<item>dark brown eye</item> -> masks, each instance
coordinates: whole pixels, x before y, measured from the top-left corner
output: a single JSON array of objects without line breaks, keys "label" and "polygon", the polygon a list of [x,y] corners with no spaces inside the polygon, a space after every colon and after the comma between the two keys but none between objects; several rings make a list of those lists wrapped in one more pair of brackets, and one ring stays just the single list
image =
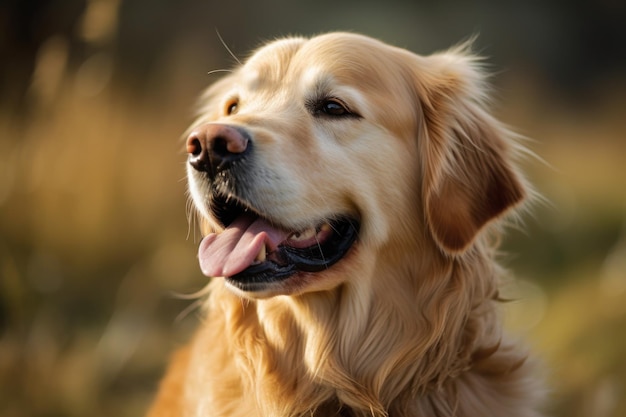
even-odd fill
[{"label": "dark brown eye", "polygon": [[238,105],[238,102],[236,101],[232,101],[227,105],[226,114],[229,115],[236,113]]},{"label": "dark brown eye", "polygon": [[322,102],[320,110],[324,113],[331,116],[344,116],[350,113],[342,103],[337,100],[333,99],[329,99]]},{"label": "dark brown eye", "polygon": [[329,97],[324,97],[307,101],[306,106],[314,117],[323,118],[337,118],[335,119],[351,118],[360,119],[361,115],[355,112],[346,104],[340,99],[331,96]]}]

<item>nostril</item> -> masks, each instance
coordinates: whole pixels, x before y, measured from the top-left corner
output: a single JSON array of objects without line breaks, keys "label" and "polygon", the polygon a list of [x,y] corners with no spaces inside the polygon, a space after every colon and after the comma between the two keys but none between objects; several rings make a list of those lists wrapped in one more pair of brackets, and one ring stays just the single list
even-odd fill
[{"label": "nostril", "polygon": [[222,137],[217,136],[219,137],[214,138],[214,139],[212,143],[211,150],[216,156],[221,157],[227,157],[230,153],[228,147],[228,140]]},{"label": "nostril", "polygon": [[222,171],[229,169],[235,161],[242,159],[249,150],[249,138],[246,132],[229,126],[217,124],[207,124],[196,129],[187,137],[186,148],[188,156],[188,162],[195,170],[208,173],[213,176]]},{"label": "nostril", "polygon": [[200,141],[197,137],[191,137],[187,144],[187,153],[188,153],[193,156],[197,157],[198,156],[202,153],[202,145]]}]

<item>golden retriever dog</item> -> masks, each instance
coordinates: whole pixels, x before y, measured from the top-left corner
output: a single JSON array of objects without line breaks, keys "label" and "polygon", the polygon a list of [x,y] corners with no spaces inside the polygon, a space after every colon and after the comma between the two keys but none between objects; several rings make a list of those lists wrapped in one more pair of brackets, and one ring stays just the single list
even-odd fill
[{"label": "golden retriever dog", "polygon": [[480,62],[465,46],[424,57],[358,34],[332,33],[310,38],[287,38],[264,45],[243,64],[212,85],[203,96],[200,115],[187,134],[189,192],[204,226],[198,255],[201,271],[210,279],[200,328],[190,344],[176,353],[149,415],[198,417],[317,416],[527,417],[540,415],[541,385],[533,362],[522,347],[504,335],[499,320],[500,299],[498,289],[503,273],[494,258],[500,221],[530,193],[514,162],[524,150],[513,135],[488,112],[488,89]]}]

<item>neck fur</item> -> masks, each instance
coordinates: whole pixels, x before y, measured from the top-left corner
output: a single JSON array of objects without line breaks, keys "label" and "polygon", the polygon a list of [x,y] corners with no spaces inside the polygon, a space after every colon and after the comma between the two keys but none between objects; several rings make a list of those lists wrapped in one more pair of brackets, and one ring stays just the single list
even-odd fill
[{"label": "neck fur", "polygon": [[[247,398],[255,398],[262,415],[290,416],[311,415],[315,407],[340,409],[340,404],[351,409],[351,415],[381,416],[421,409],[447,413],[454,410],[456,388],[450,381],[470,370],[477,360],[485,361],[499,349],[501,336],[495,313],[497,294],[497,271],[481,250],[465,255],[473,259],[438,257],[438,262],[420,270],[399,271],[397,276],[381,276],[375,273],[379,266],[373,265],[372,280],[341,285],[333,290],[294,297],[280,296],[266,300],[252,301],[243,300],[229,293],[220,281],[211,295],[213,305],[219,306],[224,317],[226,329]],[[408,398],[431,398],[426,405]],[[383,265],[381,270],[391,270]]]}]

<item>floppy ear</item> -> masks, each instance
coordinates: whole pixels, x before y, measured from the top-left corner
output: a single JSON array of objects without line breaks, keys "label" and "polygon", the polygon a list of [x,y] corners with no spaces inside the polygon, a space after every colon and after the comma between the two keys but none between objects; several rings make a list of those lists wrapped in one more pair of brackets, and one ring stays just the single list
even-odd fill
[{"label": "floppy ear", "polygon": [[483,74],[472,56],[461,49],[424,58],[416,75],[423,116],[420,128],[419,142],[423,175],[423,197],[426,221],[435,240],[443,251],[450,254],[461,253],[470,246],[481,229],[492,220],[500,216],[523,199],[525,192],[521,182],[510,161],[512,142],[511,133],[485,110],[486,90]]}]

